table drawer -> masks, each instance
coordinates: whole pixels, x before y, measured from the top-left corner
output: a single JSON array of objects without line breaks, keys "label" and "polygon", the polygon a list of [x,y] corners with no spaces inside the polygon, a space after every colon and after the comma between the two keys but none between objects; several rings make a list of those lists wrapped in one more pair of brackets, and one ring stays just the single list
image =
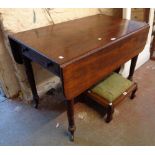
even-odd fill
[{"label": "table drawer", "polygon": [[37,52],[33,50],[26,47],[24,47],[22,51],[22,54],[27,57],[31,60],[35,62],[36,62],[42,66],[55,74],[60,77],[60,69],[59,65],[54,62],[53,62],[45,57],[41,55]]}]

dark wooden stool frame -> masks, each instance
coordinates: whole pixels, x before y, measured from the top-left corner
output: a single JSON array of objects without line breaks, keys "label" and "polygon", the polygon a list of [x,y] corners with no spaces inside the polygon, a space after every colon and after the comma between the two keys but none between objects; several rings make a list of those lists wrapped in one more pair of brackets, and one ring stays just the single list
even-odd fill
[{"label": "dark wooden stool frame", "polygon": [[97,102],[98,103],[106,107],[107,117],[106,116],[106,121],[107,123],[111,121],[113,117],[112,118],[114,111],[114,107],[122,101],[128,96],[130,95],[130,97],[132,100],[135,96],[135,94],[137,90],[137,83],[133,83],[125,92],[126,93],[122,94],[111,103],[109,103],[109,101],[102,97],[101,97],[98,95],[94,93],[89,90],[87,91],[86,95]]}]

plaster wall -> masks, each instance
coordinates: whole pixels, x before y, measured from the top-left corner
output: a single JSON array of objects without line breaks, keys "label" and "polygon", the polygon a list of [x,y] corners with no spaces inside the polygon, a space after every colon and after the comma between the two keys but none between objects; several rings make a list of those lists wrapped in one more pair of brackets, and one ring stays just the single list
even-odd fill
[{"label": "plaster wall", "polygon": [[3,89],[4,92],[6,96],[15,96],[13,95],[18,94],[19,89],[20,89],[18,81],[14,73],[14,71],[15,71],[13,66],[10,62],[12,61],[10,55],[9,55],[5,46],[3,37],[2,32],[0,29],[0,84]]}]

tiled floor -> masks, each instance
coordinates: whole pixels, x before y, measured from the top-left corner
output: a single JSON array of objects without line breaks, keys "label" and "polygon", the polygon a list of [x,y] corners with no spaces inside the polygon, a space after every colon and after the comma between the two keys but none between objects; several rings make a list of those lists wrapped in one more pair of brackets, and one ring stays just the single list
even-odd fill
[{"label": "tiled floor", "polygon": [[133,100],[127,99],[121,104],[117,107],[115,112],[113,121],[108,124],[105,123],[102,115],[101,114],[103,110],[101,107],[97,106],[93,109],[94,106],[83,103],[79,103],[75,104],[75,118],[77,129],[75,133],[75,142],[69,142],[67,135],[67,120],[65,106],[60,96],[57,95],[53,96],[46,96],[41,99],[39,110],[35,109],[30,105],[16,101],[6,100],[0,99],[0,145],[155,145],[155,77],[155,62],[149,61],[144,65],[136,71],[134,79],[138,82],[139,88],[137,93],[137,97]]}]

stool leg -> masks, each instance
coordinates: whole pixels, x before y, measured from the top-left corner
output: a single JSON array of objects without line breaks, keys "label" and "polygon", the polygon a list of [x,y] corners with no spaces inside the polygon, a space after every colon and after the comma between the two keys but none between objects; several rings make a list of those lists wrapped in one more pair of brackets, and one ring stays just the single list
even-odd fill
[{"label": "stool leg", "polygon": [[130,99],[134,99],[136,95],[135,94],[138,88],[137,85],[136,87],[132,92],[130,98]]},{"label": "stool leg", "polygon": [[112,120],[114,111],[114,108],[112,104],[109,104],[107,107],[107,115],[106,122],[108,123]]}]

